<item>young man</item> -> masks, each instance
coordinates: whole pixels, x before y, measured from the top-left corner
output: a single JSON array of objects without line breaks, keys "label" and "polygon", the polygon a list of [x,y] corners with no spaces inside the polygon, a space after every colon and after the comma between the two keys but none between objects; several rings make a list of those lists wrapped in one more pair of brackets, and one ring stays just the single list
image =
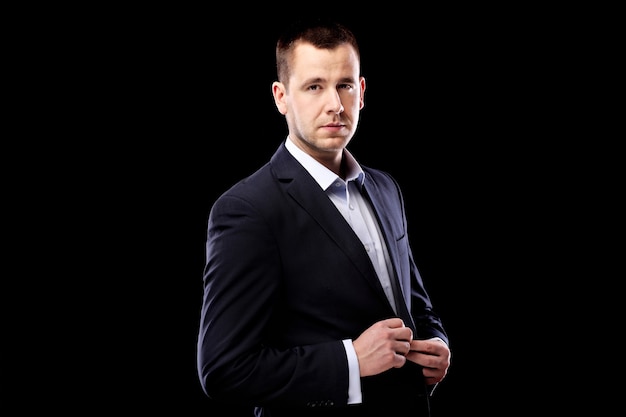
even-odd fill
[{"label": "young man", "polygon": [[224,193],[213,205],[208,221],[203,301],[198,341],[198,370],[203,390],[218,403],[255,407],[255,416],[378,416],[385,417],[429,415],[428,396],[449,370],[451,353],[441,318],[435,313],[410,249],[402,194],[396,181],[387,173],[360,165],[346,148],[355,133],[364,103],[365,80],[360,73],[360,51],[353,33],[341,24],[318,21],[297,23],[278,39],[276,50],[278,80],[271,85],[277,110],[286,117],[288,135],[265,166]]}]

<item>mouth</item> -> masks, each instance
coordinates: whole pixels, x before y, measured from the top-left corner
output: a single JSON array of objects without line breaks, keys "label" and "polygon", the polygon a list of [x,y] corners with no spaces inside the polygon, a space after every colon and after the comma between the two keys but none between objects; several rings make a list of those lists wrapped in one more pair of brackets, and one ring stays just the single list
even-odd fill
[{"label": "mouth", "polygon": [[321,129],[325,131],[327,135],[328,134],[332,136],[336,135],[341,133],[345,127],[346,126],[342,124],[338,124],[333,123],[329,124],[323,125]]},{"label": "mouth", "polygon": [[330,123],[322,126],[325,128],[331,128],[335,129],[345,127],[345,124],[337,123]]}]

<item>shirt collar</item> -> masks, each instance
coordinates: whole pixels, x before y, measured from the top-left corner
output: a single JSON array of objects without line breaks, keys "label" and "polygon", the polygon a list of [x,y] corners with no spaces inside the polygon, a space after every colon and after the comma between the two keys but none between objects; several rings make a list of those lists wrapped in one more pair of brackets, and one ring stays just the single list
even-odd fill
[{"label": "shirt collar", "polygon": [[[287,137],[285,145],[287,149],[298,162],[304,167],[320,186],[324,191],[337,180],[341,178],[333,172],[327,168],[296,146],[291,139]],[[364,181],[364,173],[361,167],[353,156],[348,150],[344,148],[344,160],[347,169],[346,182],[355,180],[360,187]]]}]

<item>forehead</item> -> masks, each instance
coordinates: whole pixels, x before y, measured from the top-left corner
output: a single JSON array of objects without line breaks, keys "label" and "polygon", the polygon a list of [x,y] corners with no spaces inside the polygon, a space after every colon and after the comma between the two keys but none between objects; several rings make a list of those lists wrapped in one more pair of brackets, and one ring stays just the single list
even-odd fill
[{"label": "forehead", "polygon": [[292,71],[292,76],[299,78],[305,78],[316,77],[325,78],[334,76],[343,78],[348,77],[353,77],[358,78],[360,70],[360,64],[358,56],[356,52],[352,46],[348,44],[342,44],[332,49],[319,49],[309,43],[298,43],[294,49],[291,63]]}]

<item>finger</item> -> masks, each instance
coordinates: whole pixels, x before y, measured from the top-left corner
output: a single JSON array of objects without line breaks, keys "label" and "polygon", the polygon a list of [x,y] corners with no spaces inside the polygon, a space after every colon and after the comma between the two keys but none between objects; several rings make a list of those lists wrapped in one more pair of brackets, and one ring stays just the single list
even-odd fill
[{"label": "finger", "polygon": [[429,355],[437,355],[439,347],[437,344],[422,340],[411,340],[411,349],[414,351]]},{"label": "finger", "polygon": [[406,356],[410,351],[410,345],[408,341],[398,341],[394,342],[391,348],[397,354],[401,354],[399,355]]},{"label": "finger", "polygon": [[390,318],[382,321],[390,328],[401,328],[405,327],[403,320],[399,318]]},{"label": "finger", "polygon": [[395,354],[392,366],[395,368],[400,368],[404,366],[407,360],[405,356],[401,354]]},{"label": "finger", "polygon": [[394,334],[393,334],[395,339],[398,340],[409,342],[409,348],[411,348],[411,344],[410,343],[412,339],[412,331],[410,328],[406,327],[401,327],[403,328],[394,329]]}]

